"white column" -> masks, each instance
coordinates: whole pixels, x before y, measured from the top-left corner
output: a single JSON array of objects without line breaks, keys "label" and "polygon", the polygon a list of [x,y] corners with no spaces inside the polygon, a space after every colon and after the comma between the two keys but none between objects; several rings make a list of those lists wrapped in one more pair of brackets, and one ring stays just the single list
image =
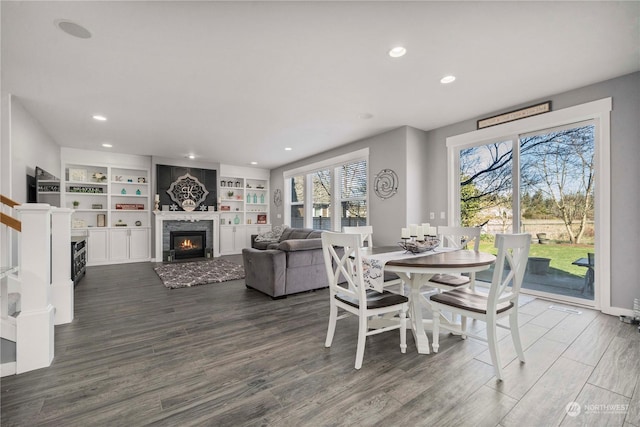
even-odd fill
[{"label": "white column", "polygon": [[71,278],[71,215],[74,210],[67,208],[53,208],[51,215],[52,233],[51,249],[52,275],[52,303],[55,308],[55,325],[70,323],[74,317],[74,284]]},{"label": "white column", "polygon": [[19,274],[21,286],[21,305],[22,309],[16,319],[16,373],[20,373],[50,366],[54,356],[54,308],[51,302],[51,279],[50,275],[51,251],[51,207],[47,204],[25,204],[14,208],[18,211],[22,226],[22,230],[19,243]]}]

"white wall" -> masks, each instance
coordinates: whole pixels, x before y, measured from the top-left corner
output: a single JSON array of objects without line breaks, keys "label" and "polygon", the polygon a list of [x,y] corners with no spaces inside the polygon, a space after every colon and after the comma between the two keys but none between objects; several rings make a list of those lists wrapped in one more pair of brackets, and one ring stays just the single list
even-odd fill
[{"label": "white wall", "polygon": [[47,133],[42,127],[24,108],[16,97],[10,95],[10,123],[9,142],[11,152],[9,166],[3,154],[3,169],[8,166],[10,170],[10,184],[11,192],[8,196],[17,202],[22,203],[27,202],[26,181],[26,174],[35,175],[35,166],[39,166],[55,176],[60,177],[60,147]]}]

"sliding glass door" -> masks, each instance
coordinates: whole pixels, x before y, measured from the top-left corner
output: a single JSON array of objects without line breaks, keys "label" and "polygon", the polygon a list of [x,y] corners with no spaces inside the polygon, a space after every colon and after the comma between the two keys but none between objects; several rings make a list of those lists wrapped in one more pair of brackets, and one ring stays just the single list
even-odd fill
[{"label": "sliding glass door", "polygon": [[[595,232],[594,212],[595,192],[595,123],[583,122],[562,127],[502,138],[495,142],[475,144],[459,150],[459,200],[458,209],[461,224],[467,226],[483,226],[485,234],[481,249],[494,252],[492,236],[497,233],[526,232],[532,234],[532,243],[528,265],[523,285],[524,292],[590,305],[594,304]],[[479,276],[490,281],[491,271]]]}]

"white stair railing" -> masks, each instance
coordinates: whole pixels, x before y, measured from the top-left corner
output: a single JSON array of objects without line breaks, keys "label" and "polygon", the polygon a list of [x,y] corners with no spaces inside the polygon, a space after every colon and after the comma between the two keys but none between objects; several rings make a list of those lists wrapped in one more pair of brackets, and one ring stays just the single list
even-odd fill
[{"label": "white stair railing", "polygon": [[52,235],[51,241],[52,289],[52,303],[55,308],[55,324],[57,325],[69,323],[74,319],[74,284],[71,278],[71,219],[72,209],[64,208],[53,208],[51,213]]},{"label": "white stair railing", "polygon": [[19,279],[21,287],[21,310],[16,319],[16,374],[50,366],[54,356],[54,307],[52,303],[51,268],[51,207],[47,204],[26,204],[13,208],[19,213],[19,217],[22,224],[22,230],[18,246]]}]

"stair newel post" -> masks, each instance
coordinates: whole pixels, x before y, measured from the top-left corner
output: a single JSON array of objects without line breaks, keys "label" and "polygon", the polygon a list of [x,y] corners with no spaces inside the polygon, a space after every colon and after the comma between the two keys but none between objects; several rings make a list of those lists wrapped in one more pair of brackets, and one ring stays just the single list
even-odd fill
[{"label": "stair newel post", "polygon": [[74,284],[71,278],[71,216],[74,210],[67,208],[53,208],[51,214],[51,232],[52,292],[52,303],[55,308],[55,325],[70,323],[74,317]]},{"label": "stair newel post", "polygon": [[16,373],[21,373],[50,366],[54,356],[54,308],[51,302],[51,207],[47,204],[25,204],[14,208],[18,211],[22,225],[22,230],[19,243],[19,274],[21,286],[21,310],[16,319]]}]

